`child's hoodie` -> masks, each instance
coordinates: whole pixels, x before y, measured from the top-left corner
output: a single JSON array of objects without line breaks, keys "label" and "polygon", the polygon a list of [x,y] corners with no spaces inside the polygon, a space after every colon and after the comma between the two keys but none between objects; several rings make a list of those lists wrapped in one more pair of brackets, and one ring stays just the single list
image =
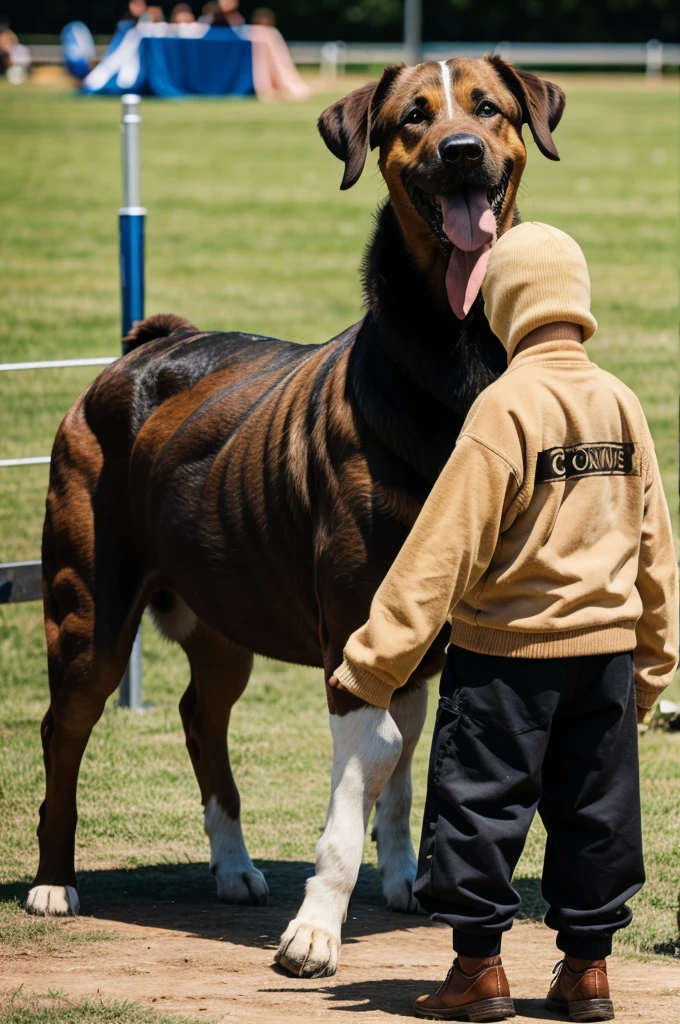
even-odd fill
[{"label": "child's hoodie", "polygon": [[434,486],[404,546],[374,598],[368,622],[348,639],[343,665],[335,673],[346,689],[376,706],[388,708],[393,691],[412,675],[447,619],[452,620],[451,642],[465,649],[489,654],[535,659],[634,651],[636,704],[649,709],[673,677],[678,657],[678,579],[671,525],[651,435],[637,396],[623,383],[591,362],[581,342],[555,339],[513,354],[521,339],[539,326],[564,321],[582,326],[584,340],[592,336],[597,326],[590,312],[590,286],[586,262],[578,245],[566,234],[544,224],[526,222],[508,231],[493,247],[483,286],[486,313],[492,328],[508,350],[509,369],[477,398],[466,419],[453,453]]}]

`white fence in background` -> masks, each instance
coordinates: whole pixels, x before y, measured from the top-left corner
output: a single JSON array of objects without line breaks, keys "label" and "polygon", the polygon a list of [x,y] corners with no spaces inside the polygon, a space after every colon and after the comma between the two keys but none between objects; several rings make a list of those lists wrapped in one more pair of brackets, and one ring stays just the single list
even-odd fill
[{"label": "white fence in background", "polygon": [[[425,43],[422,48],[424,60],[444,60],[453,56],[480,57],[487,53],[494,52],[517,64],[528,67],[573,67],[593,69],[606,69],[614,67],[644,68],[649,75],[659,74],[664,67],[680,67],[680,43],[661,43],[655,39],[640,43],[528,43],[504,41],[463,43],[449,42]],[[337,69],[349,65],[375,65],[397,63],[406,60],[406,50],[403,44],[346,43],[339,41],[330,43],[316,42],[290,42],[289,46],[295,63],[299,65],[321,65],[325,68]],[[62,50],[60,45],[33,45],[29,47],[34,64],[62,64]],[[107,47],[97,46],[97,56],[100,60]],[[334,52],[337,57],[328,59]]]},{"label": "white fence in background", "polygon": [[[426,43],[422,46],[423,60],[441,61],[454,56],[479,58],[488,53],[495,53],[516,64],[528,67],[570,67],[602,69],[617,67],[644,68],[648,74],[658,74],[666,67],[680,67],[680,43],[663,44],[656,40],[636,44],[560,43],[483,42],[465,43],[448,42]],[[339,51],[338,62],[343,65],[400,63],[407,58],[403,44],[345,44],[339,41],[331,44],[293,42],[289,44],[294,61],[298,64],[328,64],[324,57],[333,46]]]}]

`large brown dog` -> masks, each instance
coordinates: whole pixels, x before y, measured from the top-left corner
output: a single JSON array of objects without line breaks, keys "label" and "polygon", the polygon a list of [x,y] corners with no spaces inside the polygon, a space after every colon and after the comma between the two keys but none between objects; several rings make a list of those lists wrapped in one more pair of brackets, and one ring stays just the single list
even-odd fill
[{"label": "large brown dog", "polygon": [[[51,703],[42,727],[47,783],[39,824],[40,865],[26,905],[35,913],[76,913],[74,850],[77,775],[88,737],[122,674],[142,612],[148,604],[161,631],[182,645],[190,661],[191,680],[179,706],[201,795],[219,897],[231,902],[263,902],[268,887],[246,852],[239,819],[239,796],[229,765],[226,735],[230,710],[246,686],[255,653],[323,668],[327,679],[340,661],[345,638],[366,618],[371,599],[447,458],[471,402],[504,368],[504,352],[487,325],[479,297],[463,321],[450,308],[474,300],[475,265],[486,244],[477,220],[506,231],[516,217],[515,199],[526,156],[520,129],[527,123],[542,154],[558,159],[551,137],[565,102],[559,88],[494,58],[388,68],[379,82],[360,88],[326,110],[318,123],[324,142],[345,163],[343,189],[357,182],[369,148],[377,147],[391,200],[380,211],[364,269],[368,312],[362,321],[325,345],[305,346],[242,334],[203,333],[175,316],[151,317],[128,338],[131,353],[103,372],[69,411],[55,439],[43,541],[44,597]],[[313,976],[336,971],[341,927],[360,864],[366,823],[377,799],[375,834],[385,897],[394,909],[415,910],[411,889],[416,864],[409,833],[410,761],[425,715],[425,678],[442,666],[444,632],[388,714],[327,687],[334,752],[329,816],[302,908],[282,938],[279,961],[295,974]]]}]

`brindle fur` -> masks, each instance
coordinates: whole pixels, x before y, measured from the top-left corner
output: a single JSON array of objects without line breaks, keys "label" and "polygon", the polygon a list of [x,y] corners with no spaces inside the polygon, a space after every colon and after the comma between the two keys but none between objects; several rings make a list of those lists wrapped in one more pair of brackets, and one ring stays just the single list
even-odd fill
[{"label": "brindle fur", "polygon": [[[40,863],[35,884],[75,885],[76,776],[89,735],[121,677],[143,609],[149,602],[168,612],[178,595],[197,615],[196,630],[181,641],[190,661],[191,681],[180,705],[187,743],[204,803],[214,794],[228,814],[238,816],[239,798],[229,765],[226,732],[231,708],[247,684],[253,653],[323,668],[327,679],[339,662],[347,636],[365,620],[371,600],[447,458],[471,402],[504,368],[504,351],[490,330],[479,299],[463,323],[457,320],[447,304],[443,281],[449,253],[408,198],[411,184],[433,193],[457,185],[437,161],[437,143],[452,131],[474,130],[487,145],[482,174],[491,186],[509,165],[510,180],[497,227],[504,232],[516,217],[515,196],[525,161],[521,124],[528,123],[541,152],[557,159],[550,133],[561,117],[563,98],[558,88],[496,60],[451,60],[454,118],[446,114],[439,64],[387,69],[380,82],[360,88],[322,114],[318,127],[329,149],[346,163],[342,187],[350,187],[361,174],[369,147],[377,147],[390,198],[379,212],[363,268],[367,315],[326,344],[305,346],[241,333],[204,333],[177,317],[151,317],[128,338],[129,354],[101,374],[68,412],[55,439],[43,539],[44,600],[51,700],[42,728],[47,784],[39,824]],[[331,712],[342,714],[357,705],[357,699],[326,687]],[[443,664],[443,633],[421,666],[420,675],[432,674]],[[402,125],[404,112],[415,101],[429,111],[427,125]],[[503,113],[483,120],[474,114],[481,95],[491,99]]]}]

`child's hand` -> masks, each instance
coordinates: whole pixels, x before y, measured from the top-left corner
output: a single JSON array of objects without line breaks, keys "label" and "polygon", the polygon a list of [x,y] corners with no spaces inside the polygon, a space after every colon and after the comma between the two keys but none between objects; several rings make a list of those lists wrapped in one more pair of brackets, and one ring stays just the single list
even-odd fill
[{"label": "child's hand", "polygon": [[336,675],[332,675],[328,681],[328,685],[334,688],[341,690],[346,690],[346,688],[338,678]]}]

